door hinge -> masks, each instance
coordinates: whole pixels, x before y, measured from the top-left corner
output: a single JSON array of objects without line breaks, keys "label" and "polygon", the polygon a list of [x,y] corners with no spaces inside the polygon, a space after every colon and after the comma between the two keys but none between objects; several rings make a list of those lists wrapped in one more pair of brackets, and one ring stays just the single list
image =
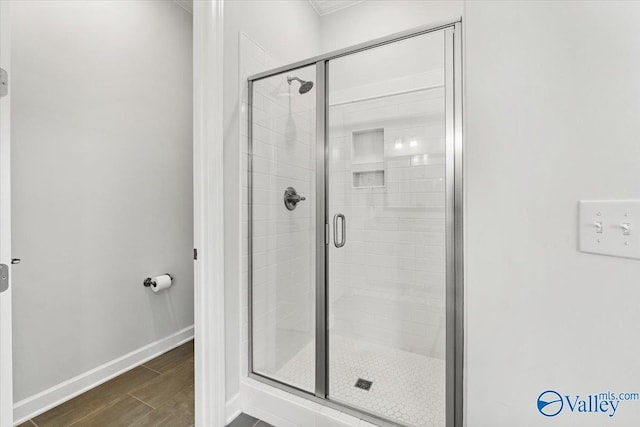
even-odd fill
[{"label": "door hinge", "polygon": [[8,75],[6,71],[4,69],[0,68],[0,97],[5,97],[8,93]]},{"label": "door hinge", "polygon": [[3,292],[7,290],[9,286],[9,270],[8,266],[4,264],[0,264],[0,292]]},{"label": "door hinge", "polygon": [[196,260],[198,259],[198,252],[196,248],[194,248],[193,251],[193,259]]}]

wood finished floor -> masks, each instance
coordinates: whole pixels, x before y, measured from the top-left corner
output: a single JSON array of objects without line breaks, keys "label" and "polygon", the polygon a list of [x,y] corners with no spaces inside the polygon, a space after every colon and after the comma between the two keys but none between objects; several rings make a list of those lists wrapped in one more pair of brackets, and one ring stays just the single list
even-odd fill
[{"label": "wood finished floor", "polygon": [[113,379],[22,424],[17,427],[118,427],[123,426],[141,427],[145,426],[164,427],[190,427],[194,425],[194,372],[193,341],[190,341]]}]

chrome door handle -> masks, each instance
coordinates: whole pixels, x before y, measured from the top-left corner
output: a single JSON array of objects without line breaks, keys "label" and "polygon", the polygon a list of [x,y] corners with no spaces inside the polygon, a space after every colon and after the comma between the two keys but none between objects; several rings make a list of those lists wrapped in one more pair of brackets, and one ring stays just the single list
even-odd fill
[{"label": "chrome door handle", "polygon": [[[336,248],[341,248],[345,245],[346,241],[346,221],[345,217],[342,213],[334,214],[333,222],[334,238],[334,244]],[[338,243],[338,219],[342,220],[341,221],[341,239]]]}]

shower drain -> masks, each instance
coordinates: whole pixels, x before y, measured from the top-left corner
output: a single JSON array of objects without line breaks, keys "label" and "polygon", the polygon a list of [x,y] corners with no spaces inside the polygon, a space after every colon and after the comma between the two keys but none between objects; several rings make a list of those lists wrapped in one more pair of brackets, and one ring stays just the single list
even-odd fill
[{"label": "shower drain", "polygon": [[355,384],[355,387],[365,390],[369,391],[372,385],[372,381],[364,380],[366,379],[359,378]]}]

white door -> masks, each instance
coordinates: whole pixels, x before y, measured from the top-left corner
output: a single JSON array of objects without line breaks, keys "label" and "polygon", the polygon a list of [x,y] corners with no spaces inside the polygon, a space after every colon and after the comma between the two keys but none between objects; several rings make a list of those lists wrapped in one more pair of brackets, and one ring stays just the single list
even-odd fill
[{"label": "white door", "polygon": [[[8,427],[13,425],[12,367],[12,354],[11,289],[9,279],[9,271],[11,263],[11,233],[10,156],[10,87],[7,83],[3,88],[0,100],[0,263],[3,267],[0,271],[0,427]],[[0,0],[0,67],[10,75],[10,69],[9,56],[10,52],[9,23],[9,2]]]}]

